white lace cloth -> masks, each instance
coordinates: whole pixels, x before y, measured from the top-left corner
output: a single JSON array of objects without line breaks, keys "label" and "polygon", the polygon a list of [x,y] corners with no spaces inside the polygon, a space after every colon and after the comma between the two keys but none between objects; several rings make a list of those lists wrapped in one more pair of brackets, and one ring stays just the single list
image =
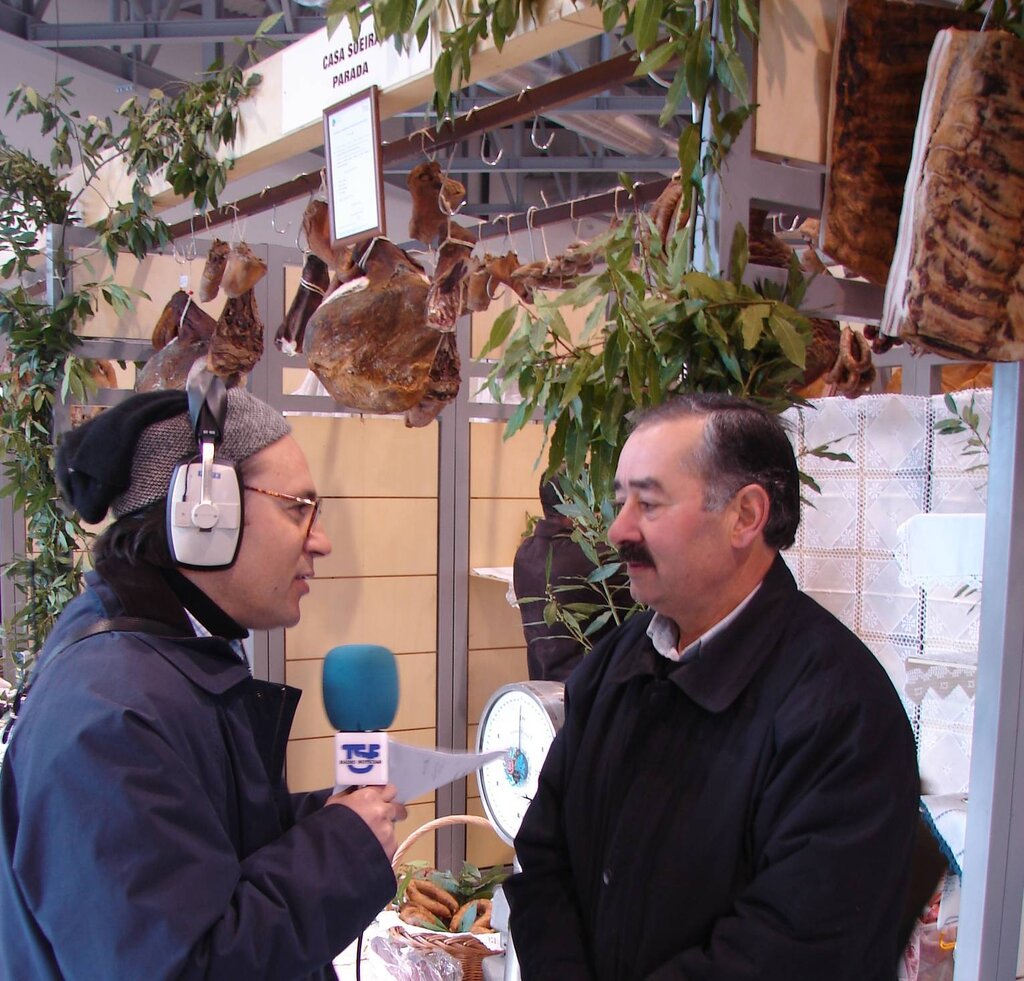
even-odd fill
[{"label": "white lace cloth", "polygon": [[[900,528],[923,514],[984,515],[986,498],[985,472],[971,469],[980,457],[965,454],[970,433],[938,434],[934,422],[951,418],[942,396],[879,395],[850,400],[839,398],[814,400],[809,408],[787,411],[795,430],[793,436],[801,469],[818,483],[821,493],[806,489],[802,521],[794,547],[783,554],[801,587],[851,628],[877,656],[902,694],[917,737],[922,774],[927,794],[966,792],[969,767],[980,604],[979,575],[965,573],[939,545],[943,575],[907,579],[898,557],[905,554],[907,531]],[[986,389],[953,396],[961,407],[973,396],[983,429],[988,429],[992,394]],[[832,451],[849,453],[854,462],[823,459],[807,452],[824,444]]]}]

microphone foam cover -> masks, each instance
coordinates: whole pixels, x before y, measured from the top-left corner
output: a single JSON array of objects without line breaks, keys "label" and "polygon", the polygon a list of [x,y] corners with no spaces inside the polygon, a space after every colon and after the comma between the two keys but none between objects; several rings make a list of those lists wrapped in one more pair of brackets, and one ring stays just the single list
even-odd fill
[{"label": "microphone foam cover", "polygon": [[393,722],[397,709],[399,696],[397,662],[394,654],[384,646],[365,644],[352,644],[335,647],[328,652],[324,661],[322,682],[324,707],[334,729],[346,732],[366,732],[386,729]]}]

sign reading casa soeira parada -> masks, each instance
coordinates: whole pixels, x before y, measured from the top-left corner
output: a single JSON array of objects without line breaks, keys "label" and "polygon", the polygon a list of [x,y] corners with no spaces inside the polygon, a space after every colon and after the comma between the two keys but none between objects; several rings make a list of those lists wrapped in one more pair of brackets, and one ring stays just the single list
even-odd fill
[{"label": "sign reading casa soeira parada", "polygon": [[376,37],[371,24],[364,24],[359,39],[353,38],[346,22],[342,22],[330,38],[325,27],[282,50],[282,132],[290,132],[321,119],[323,110],[374,85],[382,90],[433,70],[430,39],[421,50],[414,43],[410,52],[397,52],[392,40],[382,42]]}]

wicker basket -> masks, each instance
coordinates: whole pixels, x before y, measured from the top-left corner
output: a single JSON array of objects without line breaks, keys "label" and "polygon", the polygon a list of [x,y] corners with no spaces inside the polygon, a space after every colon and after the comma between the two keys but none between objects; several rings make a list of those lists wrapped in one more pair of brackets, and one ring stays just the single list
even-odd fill
[{"label": "wicker basket", "polygon": [[[461,966],[464,981],[483,981],[483,959],[500,952],[491,949],[474,937],[445,935],[436,933],[411,933],[398,925],[390,929],[389,934],[393,940],[423,951],[443,951],[455,959]],[[494,830],[492,826],[485,818],[473,815],[450,815],[427,822],[413,832],[398,846],[391,864],[397,873],[404,855],[417,839],[442,827],[458,824],[476,825]]]}]

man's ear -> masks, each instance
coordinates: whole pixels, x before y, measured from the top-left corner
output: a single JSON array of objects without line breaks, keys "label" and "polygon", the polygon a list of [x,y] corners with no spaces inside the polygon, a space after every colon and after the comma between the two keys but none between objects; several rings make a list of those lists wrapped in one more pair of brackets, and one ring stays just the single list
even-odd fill
[{"label": "man's ear", "polygon": [[734,497],[732,503],[736,517],[732,530],[732,545],[737,548],[745,548],[752,544],[762,534],[770,514],[770,500],[764,488],[757,484],[748,484],[741,488]]}]

